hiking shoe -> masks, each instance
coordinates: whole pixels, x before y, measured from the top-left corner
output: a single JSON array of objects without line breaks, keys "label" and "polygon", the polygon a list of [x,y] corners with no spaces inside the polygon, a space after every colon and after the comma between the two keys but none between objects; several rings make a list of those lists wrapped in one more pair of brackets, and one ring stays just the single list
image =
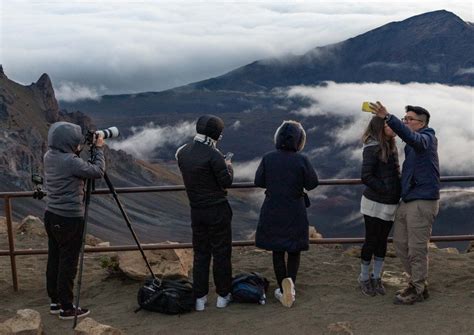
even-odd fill
[{"label": "hiking shoe", "polygon": [[372,297],[376,295],[376,293],[372,285],[372,282],[370,278],[366,280],[361,280],[360,276],[358,279],[359,287],[362,293],[367,296],[371,296]]},{"label": "hiking shoe", "polygon": [[228,306],[228,305],[232,300],[232,298],[231,293],[229,293],[224,297],[223,297],[219,295],[218,296],[216,304],[217,309],[218,308],[224,308]]},{"label": "hiking shoe", "polygon": [[291,278],[287,277],[289,278],[284,278],[282,282],[282,287],[283,291],[281,300],[280,300],[283,306],[288,307],[288,308],[292,306],[295,301],[295,287],[293,282]]},{"label": "hiking shoe", "polygon": [[394,300],[394,304],[401,305],[411,305],[417,302],[420,302],[424,301],[423,294],[424,293],[417,293],[416,289],[414,286],[410,285],[407,289],[403,290],[400,294],[396,295]]},{"label": "hiking shoe", "polygon": [[387,294],[381,278],[376,278],[372,277],[371,279],[371,283],[373,290],[376,294],[383,295]]},{"label": "hiking shoe", "polygon": [[[76,308],[71,308],[73,309],[63,310],[61,309],[59,313],[59,319],[64,320],[71,320],[75,318]],[[77,318],[81,318],[86,316],[90,314],[90,310],[86,309],[81,309],[79,306],[77,309]]]},{"label": "hiking shoe", "polygon": [[207,303],[207,295],[204,296],[200,298],[197,298],[195,302],[195,310],[198,311],[204,311]]},{"label": "hiking shoe", "polygon": [[61,309],[60,304],[56,303],[51,303],[50,306],[50,314],[55,315],[59,314]]},{"label": "hiking shoe", "polygon": [[[406,295],[406,292],[410,289],[415,287],[411,284],[409,284],[406,288],[396,291],[396,295]],[[416,302],[420,302],[426,300],[430,297],[430,293],[429,292],[428,287],[426,284],[424,290],[422,294],[423,300]]]}]

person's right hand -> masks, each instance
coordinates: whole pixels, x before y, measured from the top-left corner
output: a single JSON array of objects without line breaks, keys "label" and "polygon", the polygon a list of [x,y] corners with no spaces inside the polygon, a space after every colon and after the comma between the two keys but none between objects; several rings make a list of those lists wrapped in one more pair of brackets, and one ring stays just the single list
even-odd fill
[{"label": "person's right hand", "polygon": [[383,118],[389,114],[385,106],[383,106],[378,100],[375,104],[373,103],[369,103],[369,105],[378,117]]},{"label": "person's right hand", "polygon": [[105,141],[102,136],[98,136],[95,143],[95,146],[101,148],[105,143]]}]

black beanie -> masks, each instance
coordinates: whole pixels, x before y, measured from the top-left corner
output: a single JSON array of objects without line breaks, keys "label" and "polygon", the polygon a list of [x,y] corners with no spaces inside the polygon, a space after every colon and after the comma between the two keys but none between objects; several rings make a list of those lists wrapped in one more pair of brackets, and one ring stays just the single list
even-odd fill
[{"label": "black beanie", "polygon": [[197,121],[196,128],[197,133],[200,134],[205,135],[217,141],[219,138],[224,128],[224,123],[222,119],[216,116],[207,114],[209,115],[204,115],[200,117]]}]

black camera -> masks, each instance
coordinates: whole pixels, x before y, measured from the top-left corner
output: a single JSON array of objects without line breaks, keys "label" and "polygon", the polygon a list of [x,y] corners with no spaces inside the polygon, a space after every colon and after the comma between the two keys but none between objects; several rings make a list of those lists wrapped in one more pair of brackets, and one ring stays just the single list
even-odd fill
[{"label": "black camera", "polygon": [[100,136],[105,139],[110,138],[115,138],[119,136],[120,134],[119,129],[116,127],[109,127],[109,128],[98,130],[92,131],[94,130],[88,130],[85,137],[85,143],[89,145],[93,145],[96,141],[99,136]]},{"label": "black camera", "polygon": [[31,179],[34,185],[34,189],[33,198],[41,200],[46,194],[42,189],[43,181],[43,177],[38,174],[32,174],[32,175]]}]

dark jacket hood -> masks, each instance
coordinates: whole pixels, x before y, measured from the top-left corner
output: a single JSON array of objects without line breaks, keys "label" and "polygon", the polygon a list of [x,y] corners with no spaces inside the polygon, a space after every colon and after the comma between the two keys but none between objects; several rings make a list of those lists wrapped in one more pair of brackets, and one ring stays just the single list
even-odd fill
[{"label": "dark jacket hood", "polygon": [[274,138],[276,149],[296,152],[301,151],[304,147],[306,140],[306,134],[303,128],[300,123],[293,121],[284,121],[280,127],[276,131]]},{"label": "dark jacket hood", "polygon": [[48,147],[51,149],[60,150],[58,151],[69,153],[74,153],[81,142],[83,138],[81,128],[79,125],[74,124],[67,122],[57,122],[52,124],[48,132]]}]

